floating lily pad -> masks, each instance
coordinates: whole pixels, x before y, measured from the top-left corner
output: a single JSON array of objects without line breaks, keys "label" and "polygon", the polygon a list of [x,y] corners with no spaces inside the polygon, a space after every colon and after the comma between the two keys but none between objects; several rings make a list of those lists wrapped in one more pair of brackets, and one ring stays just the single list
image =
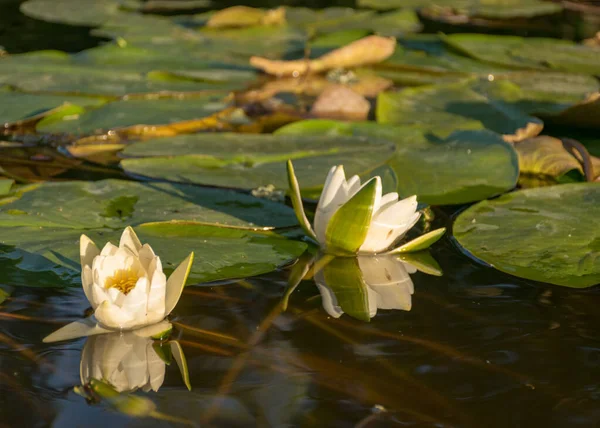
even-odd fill
[{"label": "floating lily pad", "polygon": [[29,119],[40,118],[50,113],[55,113],[54,109],[63,107],[67,104],[82,106],[100,105],[105,101],[100,98],[37,94],[29,94],[0,89],[0,126],[6,126]]},{"label": "floating lily pad", "polygon": [[20,9],[22,13],[33,18],[46,21],[74,25],[96,26],[101,24],[111,17],[119,12],[121,2],[114,0],[102,0],[104,1],[91,0],[28,0],[21,5]]},{"label": "floating lily pad", "polygon": [[584,288],[600,283],[600,185],[578,183],[523,190],[505,195],[495,200],[483,201],[471,207],[458,216],[453,227],[454,235],[460,244],[474,256],[504,272],[528,279],[576,288]]},{"label": "floating lily pad", "polygon": [[51,115],[39,122],[36,128],[39,132],[50,133],[66,133],[80,135],[102,133],[109,130],[122,128],[135,125],[164,125],[187,120],[198,119],[208,116],[225,108],[228,104],[224,101],[225,93],[215,94],[181,100],[179,99],[137,100],[116,101],[94,109],[90,109],[78,115],[63,117],[56,117]]},{"label": "floating lily pad", "polygon": [[504,135],[508,141],[517,141],[524,138],[537,135],[543,129],[543,123],[539,119],[529,116],[519,109],[501,101],[489,97],[484,93],[476,91],[468,82],[455,83],[411,88],[406,88],[397,92],[384,92],[379,95],[377,106],[377,122],[384,124],[415,125],[432,131],[441,130],[451,131],[458,129],[480,129],[485,128]]},{"label": "floating lily pad", "polygon": [[295,225],[296,221],[293,210],[283,205],[232,191],[202,188],[194,186],[162,183],[141,183],[118,180],[105,180],[96,182],[61,182],[40,184],[32,190],[22,193],[17,200],[0,206],[0,227],[28,226],[39,227],[54,227],[78,229],[101,228],[105,227],[123,229],[128,225],[135,226],[143,223],[160,221],[179,220],[240,227],[286,226]]},{"label": "floating lily pad", "polygon": [[117,242],[123,228],[132,224],[142,241],[149,242],[161,257],[165,269],[173,269],[193,251],[196,255],[190,278],[196,281],[208,281],[249,276],[267,272],[298,257],[306,247],[304,243],[287,240],[271,232],[254,230],[269,226],[289,226],[297,223],[292,209],[280,204],[231,191],[159,183],[147,184],[115,180],[107,180],[93,183],[81,182],[45,183],[16,196],[16,200],[0,205],[0,259],[12,260],[12,268],[6,270],[6,283],[16,285],[64,286],[77,284],[80,276],[78,236],[84,233],[100,245],[110,240]]},{"label": "floating lily pad", "polygon": [[[199,224],[163,222],[140,225],[134,228],[142,242],[147,242],[160,257],[165,271],[172,271],[192,250],[195,254],[195,259],[187,284],[246,277],[269,272],[301,255],[306,248],[306,244],[296,241],[287,240],[271,234]],[[79,251],[79,237],[83,232],[101,246],[106,242],[118,243],[121,230],[101,229],[77,229],[46,227],[13,227],[2,229],[0,259],[17,260],[17,267],[22,271],[32,272],[44,280],[43,285],[61,287],[78,285],[80,280]],[[30,282],[23,283],[23,274],[10,275],[10,270],[8,276],[3,278],[4,282],[12,285],[39,286]],[[56,275],[54,282],[48,281],[46,276],[50,273]]]},{"label": "floating lily pad", "polygon": [[394,148],[392,144],[362,137],[341,137],[323,136],[319,137],[258,135],[222,133],[186,135],[151,140],[130,145],[121,154],[130,158],[122,160],[121,165],[128,173],[180,182],[250,189],[271,184],[280,189],[287,189],[286,160],[293,159],[302,189],[308,191],[303,195],[318,195],[328,171],[332,165],[343,164],[349,174],[365,175],[386,162],[393,156]]},{"label": "floating lily pad", "polygon": [[425,134],[418,130],[407,127],[366,123],[351,123],[322,120],[306,120],[282,127],[276,134],[316,135],[354,135],[381,138],[394,142],[396,146],[396,153],[388,163],[395,173],[398,185],[397,190],[401,196],[406,197],[416,194],[421,202],[432,204],[458,204],[480,200],[512,189],[516,184],[519,172],[517,156],[510,144],[504,142],[500,136],[489,131],[464,131],[456,132],[444,139]]},{"label": "floating lily pad", "polygon": [[174,73],[192,72],[206,72],[213,71],[214,75],[211,79],[208,76],[205,80],[209,82],[230,82],[244,79],[248,81],[256,77],[250,67],[234,67],[227,63],[222,63],[208,57],[201,52],[192,52],[188,55],[182,55],[169,49],[130,46],[126,44],[122,46],[117,44],[106,44],[97,47],[85,50],[72,56],[74,64],[96,65],[104,67],[113,66],[122,69],[133,69],[137,71],[149,72],[166,71]]},{"label": "floating lily pad", "polygon": [[434,9],[443,8],[447,8],[460,15],[474,16],[484,18],[497,19],[528,18],[558,13],[562,10],[562,5],[540,0],[425,0],[359,0],[357,4],[361,7],[367,7],[375,9],[386,10],[398,8],[429,8]]},{"label": "floating lily pad", "polygon": [[539,38],[525,38],[514,36],[500,36],[480,34],[454,34],[443,37],[450,46],[466,54],[482,61],[518,68],[543,69],[550,69],[598,75],[600,71],[600,57],[596,48],[584,45],[579,45],[569,41],[563,40]]},{"label": "floating lily pad", "polygon": [[163,91],[190,92],[216,88],[214,83],[198,82],[176,79],[154,78],[141,70],[103,65],[76,63],[68,56],[46,54],[42,53],[22,54],[0,58],[0,84],[11,85],[23,91],[36,92],[54,92],[103,96],[120,96],[131,94],[153,93]]}]

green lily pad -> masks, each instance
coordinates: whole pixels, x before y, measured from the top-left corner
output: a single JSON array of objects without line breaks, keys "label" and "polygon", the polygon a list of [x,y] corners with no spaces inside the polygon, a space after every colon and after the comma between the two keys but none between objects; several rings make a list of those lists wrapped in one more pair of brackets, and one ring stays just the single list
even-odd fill
[{"label": "green lily pad", "polygon": [[[72,56],[73,63],[78,64],[116,67],[120,69],[129,69],[146,72],[157,71],[166,71],[174,73],[194,72],[207,74],[205,80],[211,82],[221,82],[245,80],[249,81],[255,79],[255,73],[249,66],[243,67],[234,67],[228,62],[216,61],[204,52],[192,52],[188,55],[182,55],[169,49],[165,49],[146,47],[137,47],[126,44],[122,46],[117,44],[107,44],[82,51]],[[211,70],[214,76],[207,76]]]},{"label": "green lily pad", "polygon": [[358,0],[358,6],[382,10],[386,10],[398,8],[430,8],[435,10],[437,8],[448,8],[453,10],[456,14],[493,19],[529,18],[533,17],[554,14],[562,10],[562,5],[540,0],[424,0]]},{"label": "green lily pad", "polygon": [[34,53],[14,55],[0,58],[0,84],[10,85],[24,91],[33,92],[53,92],[68,93],[76,95],[121,96],[129,94],[135,94],[154,93],[163,91],[190,92],[217,88],[214,83],[197,82],[178,79],[153,78],[142,71],[132,67],[126,68],[93,64],[87,64],[77,63],[67,55],[50,54],[34,52]]},{"label": "green lily pad", "polygon": [[[188,278],[187,284],[247,277],[266,273],[294,260],[306,250],[306,243],[284,239],[275,234],[192,223],[162,222],[139,225],[135,229],[142,242],[149,243],[161,259],[165,271],[172,271],[192,250],[196,256]],[[100,246],[109,241],[117,244],[122,231],[103,228],[85,230],[53,227],[12,227],[2,229],[0,260],[17,260],[18,270],[36,274],[46,286],[58,287],[77,286],[80,282],[79,249],[79,237],[83,232]],[[23,275],[17,271],[13,276],[10,272],[2,278],[6,284],[18,286],[39,286],[37,282],[23,282]],[[55,279],[51,283],[50,276]]]},{"label": "green lily pad", "polygon": [[93,0],[29,0],[21,4],[20,10],[23,14],[36,19],[52,22],[74,25],[97,26],[101,24],[115,14],[119,13],[120,1],[112,0],[105,0],[101,1]]},{"label": "green lily pad", "polygon": [[541,69],[550,69],[598,75],[600,71],[600,57],[596,48],[584,45],[579,45],[569,41],[563,40],[539,38],[525,38],[514,36],[502,36],[479,34],[454,34],[443,37],[447,44],[467,55],[486,62],[518,68]]},{"label": "green lily pad", "polygon": [[151,140],[130,145],[121,153],[132,158],[122,160],[121,166],[128,173],[180,182],[249,189],[271,184],[280,189],[287,189],[286,160],[293,160],[305,196],[318,196],[331,165],[344,164],[349,174],[365,175],[393,157],[394,147],[389,143],[361,137],[339,137],[327,136],[315,137],[274,135],[250,135],[227,133],[185,135]]},{"label": "green lily pad", "polygon": [[422,27],[415,12],[407,9],[378,14],[370,11],[339,7],[330,7],[320,10],[314,10],[306,8],[286,8],[286,19],[290,25],[295,26],[318,33],[330,33],[339,31],[358,30],[372,31],[382,35],[395,36],[417,31]]},{"label": "green lily pad", "polygon": [[454,236],[463,247],[474,256],[502,271],[523,278],[576,288],[589,287],[600,283],[600,188],[598,184],[577,183],[524,190],[508,194],[494,200],[483,201],[471,207],[458,216],[453,227]]},{"label": "green lily pad", "polygon": [[186,99],[182,99],[130,100],[110,102],[98,108],[90,109],[78,115],[73,115],[65,117],[61,116],[49,115],[37,124],[37,131],[47,133],[66,133],[80,135],[103,133],[109,130],[117,129],[135,125],[165,125],[186,120],[201,119],[224,109],[228,105],[224,100],[225,93],[213,95],[208,95]]},{"label": "green lily pad", "polygon": [[7,126],[24,120],[40,118],[54,111],[51,110],[63,107],[67,104],[82,106],[100,105],[105,101],[100,98],[70,96],[39,94],[29,94],[0,89],[0,126]]},{"label": "green lily pad", "polygon": [[[76,229],[111,228],[122,230],[128,225],[135,226],[144,223],[161,221],[178,220],[239,227],[289,226],[297,223],[292,209],[281,204],[231,191],[202,188],[188,185],[159,183],[141,183],[118,180],[104,180],[96,182],[61,182],[40,184],[32,190],[22,193],[18,199],[0,206],[0,227],[30,226],[35,227],[52,227]],[[189,254],[189,250],[179,261],[184,259]]]},{"label": "green lily pad", "polygon": [[476,201],[511,190],[516,184],[519,172],[517,155],[511,145],[503,141],[500,136],[489,131],[458,131],[443,139],[425,134],[417,129],[406,127],[368,123],[352,123],[323,120],[306,120],[282,127],[276,134],[314,135],[353,135],[386,139],[396,144],[396,153],[388,163],[394,170],[398,185],[397,191],[403,198],[416,194],[420,202],[432,204],[456,204]]},{"label": "green lily pad", "polygon": [[521,110],[498,100],[488,97],[485,93],[479,92],[472,88],[468,82],[428,86],[413,88],[406,88],[397,92],[385,92],[380,94],[377,101],[377,119],[379,123],[420,126],[434,132],[439,130],[474,129],[485,128],[507,136],[511,141],[537,135],[541,130],[544,124],[539,119],[529,116]]}]

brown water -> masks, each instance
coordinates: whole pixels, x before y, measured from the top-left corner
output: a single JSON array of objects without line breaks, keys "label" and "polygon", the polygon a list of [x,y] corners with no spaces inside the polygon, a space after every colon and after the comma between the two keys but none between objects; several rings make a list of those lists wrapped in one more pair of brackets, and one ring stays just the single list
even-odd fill
[{"label": "brown water", "polygon": [[[187,287],[171,319],[175,325],[172,337],[178,339],[188,360],[192,391],[186,391],[175,363],[166,368],[165,380],[157,393],[141,393],[157,404],[157,410],[197,426],[458,426],[462,427],[551,426],[596,426],[600,421],[600,343],[598,306],[600,299],[599,289],[574,290],[521,281],[474,263],[462,255],[446,240],[434,253],[444,271],[443,278],[417,273],[411,276],[415,286],[411,311],[380,310],[369,324],[346,316],[334,320],[323,310],[319,292],[313,281],[303,281],[292,295],[287,311],[282,313],[280,304],[289,272],[285,270],[245,281]],[[82,290],[19,289],[1,306],[0,349],[0,407],[4,426],[167,426],[179,423],[151,418],[136,419],[120,414],[103,401],[92,405],[72,391],[79,383],[80,354],[86,339],[47,345],[40,340],[61,325],[80,318],[89,306]]]}]

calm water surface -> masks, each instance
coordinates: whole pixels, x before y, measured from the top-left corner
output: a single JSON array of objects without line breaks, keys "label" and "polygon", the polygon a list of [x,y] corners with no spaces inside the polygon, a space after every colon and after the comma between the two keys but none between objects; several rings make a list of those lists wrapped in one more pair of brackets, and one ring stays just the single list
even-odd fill
[{"label": "calm water surface", "polygon": [[[414,286],[410,310],[379,310],[369,324],[344,315],[336,320],[324,310],[321,292],[312,279],[302,281],[291,295],[286,312],[280,307],[291,268],[237,282],[188,286],[172,317],[174,327],[172,338],[178,340],[187,358],[192,391],[186,389],[176,364],[159,367],[158,392],[141,388],[135,393],[156,403],[156,414],[148,418],[137,418],[121,413],[105,401],[93,402],[75,393],[74,387],[81,384],[80,373],[105,349],[128,354],[114,370],[124,386],[141,386],[136,380],[134,366],[147,363],[147,344],[116,337],[110,346],[92,338],[45,345],[41,339],[59,327],[84,316],[89,306],[82,289],[52,290],[31,287],[16,289],[0,308],[0,427],[210,426],[292,426],[373,427],[383,426],[452,427],[589,427],[600,425],[600,290],[577,290],[520,280],[481,265],[464,256],[446,236],[431,252],[445,273],[440,278],[419,272],[410,275]],[[16,1],[1,1],[2,38],[0,43],[14,51],[49,48],[78,50],[98,42],[86,36],[88,30],[37,23],[16,15]],[[438,211],[434,226],[449,226],[456,209]],[[10,285],[10,263],[2,262],[0,284]],[[38,35],[48,31],[54,35],[48,40]],[[18,32],[20,24],[30,32]]]}]

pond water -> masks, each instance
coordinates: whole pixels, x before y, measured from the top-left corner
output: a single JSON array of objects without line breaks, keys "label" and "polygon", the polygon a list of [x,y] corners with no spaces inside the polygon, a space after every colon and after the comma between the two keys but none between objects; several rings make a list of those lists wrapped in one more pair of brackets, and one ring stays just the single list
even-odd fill
[{"label": "pond water", "polygon": [[[293,279],[309,260],[306,255],[269,273],[241,279],[209,282],[190,281],[170,318],[174,328],[169,339],[178,343],[185,356],[191,389],[187,389],[179,367],[165,346],[140,337],[114,334],[47,344],[41,340],[61,326],[90,314],[90,305],[81,287],[73,287],[71,276],[36,271],[30,259],[27,271],[21,271],[9,245],[0,248],[0,292],[11,290],[0,306],[0,427],[211,426],[225,427],[270,426],[382,427],[389,426],[441,427],[594,427],[600,423],[600,288],[575,289],[518,278],[488,266],[466,255],[451,234],[454,220],[468,205],[434,206],[431,228],[446,227],[449,232],[429,250],[443,274],[395,261],[393,280],[402,286],[402,295],[368,294],[367,322],[348,315],[352,303],[327,293],[333,278],[318,270],[298,282]],[[16,1],[0,1],[0,44],[13,53],[53,48],[73,52],[94,46],[102,39],[89,36],[89,28],[45,23],[19,15]],[[48,173],[59,180],[78,179],[127,178],[120,171],[99,165],[61,166],[61,174]],[[80,385],[96,371],[121,391],[135,390],[136,403],[108,399]],[[34,161],[59,154],[53,149],[32,145],[28,154]],[[340,264],[337,270],[351,276],[360,274]],[[66,287],[55,287],[64,278]],[[370,267],[360,264],[363,273]]]}]

